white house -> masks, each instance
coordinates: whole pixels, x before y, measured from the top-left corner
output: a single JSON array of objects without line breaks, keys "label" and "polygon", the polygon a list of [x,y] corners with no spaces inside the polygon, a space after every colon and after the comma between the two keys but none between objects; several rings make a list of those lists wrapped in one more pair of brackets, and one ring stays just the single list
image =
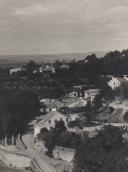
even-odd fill
[{"label": "white house", "polygon": [[71,92],[67,95],[70,97],[77,97],[78,96],[78,92],[74,91],[72,92]]},{"label": "white house", "polygon": [[22,68],[18,67],[14,67],[16,68],[11,68],[10,71],[10,75],[14,75],[12,74],[22,71]]},{"label": "white house", "polygon": [[55,122],[60,120],[62,119],[65,123],[66,125],[66,118],[67,120],[66,116],[63,115],[63,114],[56,111],[57,112],[52,112],[52,111],[46,114],[47,115],[42,116],[42,119],[40,116],[39,120],[40,119],[39,123],[37,118],[37,121],[34,126],[34,137],[37,138],[37,136],[40,132],[42,128],[47,128],[49,131],[52,126],[54,129],[55,125]]},{"label": "white house", "polygon": [[84,94],[84,98],[86,99],[90,99],[91,101],[92,102],[93,102],[97,94],[98,95],[100,93],[100,89],[89,89],[85,91]]},{"label": "white house", "polygon": [[48,72],[55,73],[55,67],[51,64],[47,64],[43,65],[43,66],[39,68],[39,71],[40,73],[44,72]]},{"label": "white house", "polygon": [[123,78],[112,77],[112,79],[107,83],[109,87],[111,87],[112,90],[114,90],[122,85],[120,84],[126,80]]},{"label": "white house", "polygon": [[75,153],[75,149],[64,147],[59,146],[55,146],[55,149],[53,151],[53,157],[56,159],[60,159],[65,161],[72,162],[74,159]]}]

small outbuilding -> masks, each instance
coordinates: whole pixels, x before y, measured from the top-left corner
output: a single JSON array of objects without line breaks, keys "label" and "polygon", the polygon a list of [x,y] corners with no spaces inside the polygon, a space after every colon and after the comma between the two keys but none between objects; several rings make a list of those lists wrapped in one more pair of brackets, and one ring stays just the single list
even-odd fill
[{"label": "small outbuilding", "polygon": [[72,162],[74,159],[75,153],[75,149],[65,147],[59,146],[55,146],[55,149],[53,151],[53,157],[56,159],[60,159],[65,161]]},{"label": "small outbuilding", "polygon": [[92,102],[93,102],[96,96],[100,93],[100,89],[89,89],[85,91],[84,94],[84,98],[86,99],[90,99],[91,101]]}]

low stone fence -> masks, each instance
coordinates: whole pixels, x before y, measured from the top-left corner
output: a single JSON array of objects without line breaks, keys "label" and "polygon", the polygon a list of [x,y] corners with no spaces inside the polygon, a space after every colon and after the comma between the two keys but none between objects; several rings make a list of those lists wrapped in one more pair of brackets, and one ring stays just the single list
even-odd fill
[{"label": "low stone fence", "polygon": [[0,150],[0,160],[2,161],[7,165],[13,168],[23,168],[30,167],[30,165],[31,159],[28,157],[24,155],[16,153],[14,153],[1,149]]}]

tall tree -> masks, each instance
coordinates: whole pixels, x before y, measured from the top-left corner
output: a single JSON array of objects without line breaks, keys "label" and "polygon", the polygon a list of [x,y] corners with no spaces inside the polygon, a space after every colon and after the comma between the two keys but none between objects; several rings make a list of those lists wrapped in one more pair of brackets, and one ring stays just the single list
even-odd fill
[{"label": "tall tree", "polygon": [[37,65],[32,59],[27,65],[26,67],[28,75],[32,75],[34,70],[38,69],[37,68]]},{"label": "tall tree", "polygon": [[26,128],[28,123],[33,119],[34,119],[37,114],[38,116],[39,106],[39,101],[37,96],[33,91],[29,90],[22,90],[24,91],[19,90],[11,91],[10,90],[8,91],[0,94],[0,114],[1,118],[0,123],[0,129],[1,133],[4,133],[4,135],[12,135],[12,134],[16,135],[20,134],[22,135]]}]

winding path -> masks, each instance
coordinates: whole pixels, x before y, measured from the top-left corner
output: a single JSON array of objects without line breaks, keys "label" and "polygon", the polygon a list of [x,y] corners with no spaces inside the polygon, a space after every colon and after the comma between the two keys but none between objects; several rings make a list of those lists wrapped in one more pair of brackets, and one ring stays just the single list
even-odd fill
[{"label": "winding path", "polygon": [[28,153],[28,155],[31,159],[36,160],[36,161],[41,169],[42,171],[43,172],[56,172],[56,169],[49,163],[45,157],[44,155],[44,157],[40,156],[40,155],[37,150],[36,150],[34,146],[33,135],[31,134],[27,134],[23,135],[22,139],[27,148],[26,150]]}]

